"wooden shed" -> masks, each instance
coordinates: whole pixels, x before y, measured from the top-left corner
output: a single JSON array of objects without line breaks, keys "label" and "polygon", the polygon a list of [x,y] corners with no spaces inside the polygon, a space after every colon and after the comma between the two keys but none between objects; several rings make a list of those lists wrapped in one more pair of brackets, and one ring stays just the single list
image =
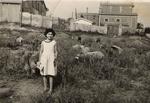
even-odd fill
[{"label": "wooden shed", "polygon": [[20,13],[21,9],[21,0],[0,0],[0,22],[20,22],[21,14],[20,16],[21,11]]}]

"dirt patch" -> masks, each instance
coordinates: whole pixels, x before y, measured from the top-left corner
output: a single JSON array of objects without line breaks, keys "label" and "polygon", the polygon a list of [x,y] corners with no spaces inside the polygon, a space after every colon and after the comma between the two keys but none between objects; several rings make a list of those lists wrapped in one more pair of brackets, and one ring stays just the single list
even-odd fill
[{"label": "dirt patch", "polygon": [[[27,79],[16,81],[8,81],[6,82],[5,80],[5,87],[9,87],[15,92],[12,94],[13,95],[6,98],[2,98],[1,100],[2,102],[5,101],[7,103],[11,102],[16,103],[20,103],[20,102],[22,98],[26,98],[36,95],[41,94],[43,91],[43,87],[41,78],[36,78],[38,79]],[[1,79],[1,83],[3,82]]]}]

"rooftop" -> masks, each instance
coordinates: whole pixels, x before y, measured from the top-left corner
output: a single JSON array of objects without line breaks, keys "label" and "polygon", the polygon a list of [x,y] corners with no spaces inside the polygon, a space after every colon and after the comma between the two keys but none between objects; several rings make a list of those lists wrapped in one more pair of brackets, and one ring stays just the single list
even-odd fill
[{"label": "rooftop", "polygon": [[104,2],[100,3],[101,7],[102,5],[105,6],[113,6],[111,5],[116,6],[133,6],[135,5],[131,2],[123,2],[125,3],[121,2],[112,2],[114,3],[108,2]]}]

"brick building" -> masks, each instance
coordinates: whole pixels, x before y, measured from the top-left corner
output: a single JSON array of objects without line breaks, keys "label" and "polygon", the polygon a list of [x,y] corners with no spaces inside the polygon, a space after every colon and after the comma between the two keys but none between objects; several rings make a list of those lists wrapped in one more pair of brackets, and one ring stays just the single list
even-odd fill
[{"label": "brick building", "polygon": [[102,26],[107,26],[107,28],[108,34],[117,35],[121,35],[123,33],[128,31],[129,32],[134,33],[136,31],[137,23],[137,14],[133,12],[134,5],[131,3],[115,3],[117,4],[113,3],[101,3],[99,13],[99,25]]},{"label": "brick building", "polygon": [[133,13],[133,11],[134,5],[131,3],[102,3],[100,4],[99,13],[79,13],[77,14],[77,18],[82,18],[87,19],[93,22],[94,25],[102,26],[106,26],[107,28],[107,32],[108,30],[107,34],[112,35],[120,35],[125,32],[135,33],[134,32],[136,31],[137,25],[137,17],[138,17],[136,13]]}]

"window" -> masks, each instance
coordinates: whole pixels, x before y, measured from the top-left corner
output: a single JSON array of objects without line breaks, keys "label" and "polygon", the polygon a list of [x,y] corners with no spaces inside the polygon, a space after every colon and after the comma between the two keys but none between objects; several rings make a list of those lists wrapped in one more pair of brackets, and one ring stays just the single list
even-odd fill
[{"label": "window", "polygon": [[116,22],[120,22],[120,19],[116,19]]},{"label": "window", "polygon": [[83,18],[85,17],[81,14],[80,17]]},{"label": "window", "polygon": [[97,17],[94,15],[93,18],[94,19]]},{"label": "window", "polygon": [[129,25],[128,24],[124,24],[121,26],[125,27],[129,27]]},{"label": "window", "polygon": [[105,19],[105,22],[108,22],[108,19]]},{"label": "window", "polygon": [[100,26],[104,26],[104,23],[100,23]]},{"label": "window", "polygon": [[91,24],[96,25],[96,23],[94,22]]}]

